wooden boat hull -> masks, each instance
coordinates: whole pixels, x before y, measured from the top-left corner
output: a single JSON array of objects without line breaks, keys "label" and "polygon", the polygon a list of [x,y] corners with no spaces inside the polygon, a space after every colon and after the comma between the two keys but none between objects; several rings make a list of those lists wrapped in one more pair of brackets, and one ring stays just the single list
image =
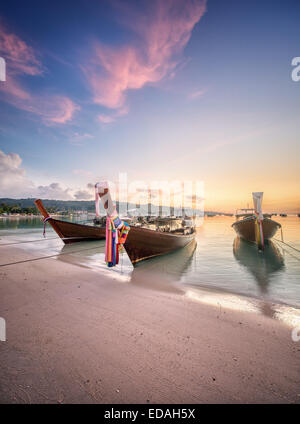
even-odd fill
[{"label": "wooden boat hull", "polygon": [[99,227],[72,223],[65,221],[58,220],[53,218],[51,218],[46,221],[49,223],[65,244],[70,244],[76,242],[86,241],[99,240],[105,239],[105,227]]},{"label": "wooden boat hull", "polygon": [[187,235],[156,231],[137,227],[131,227],[126,241],[124,247],[133,265],[143,260],[166,254],[186,246],[195,238],[195,232]]},{"label": "wooden boat hull", "polygon": [[[186,246],[195,238],[195,231],[191,234],[185,234],[160,232],[140,227],[131,227],[124,247],[132,263],[133,264],[149,258],[166,254]],[[37,199],[35,203],[37,207],[44,217],[44,218],[52,227],[65,244],[70,244],[75,242],[97,240],[105,239],[106,235],[106,228],[72,223],[55,219],[49,216],[41,200]]]},{"label": "wooden boat hull", "polygon": [[[232,226],[236,232],[238,236],[250,242],[256,243],[256,217],[248,217],[242,220],[238,220],[232,224]],[[273,220],[268,218],[264,218],[262,222],[264,241],[267,242],[274,236],[277,231],[281,226],[280,224]]]},{"label": "wooden boat hull", "polygon": [[84,241],[98,240],[105,239],[106,231],[105,227],[99,227],[73,223],[66,221],[58,220],[51,217],[50,216],[44,206],[42,201],[38,198],[34,203],[44,218],[44,221],[50,224],[54,230],[62,240],[66,244],[70,244],[75,242]]}]

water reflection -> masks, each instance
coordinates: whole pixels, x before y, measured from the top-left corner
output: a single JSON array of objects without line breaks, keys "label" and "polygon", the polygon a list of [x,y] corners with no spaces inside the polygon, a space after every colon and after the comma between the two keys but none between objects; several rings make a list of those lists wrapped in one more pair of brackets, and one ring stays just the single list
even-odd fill
[{"label": "water reflection", "polygon": [[120,254],[120,258],[119,265],[113,268],[107,268],[105,261],[105,241],[83,242],[65,245],[61,248],[60,253],[57,257],[59,261],[70,264],[74,264],[78,266],[91,268],[101,272],[104,275],[124,281],[128,281],[132,284],[139,286],[147,287],[151,289],[183,293],[183,288],[175,284],[188,269],[191,263],[196,247],[195,239],[187,246],[169,254],[142,262],[134,268],[125,252]]},{"label": "water reflection", "polygon": [[105,241],[100,241],[96,241],[86,242],[81,242],[65,245],[63,245],[57,258],[60,261],[65,263],[76,264],[81,266],[88,267],[90,262],[94,262],[95,255],[99,255],[103,256],[105,253]]},{"label": "water reflection", "polygon": [[238,237],[236,237],[233,244],[233,253],[237,261],[242,265],[247,268],[248,272],[253,275],[260,289],[261,293],[268,293],[268,287],[272,277],[279,271],[284,269],[284,259],[278,247],[271,241],[265,246],[265,250],[262,252],[258,250],[255,244],[246,241]]},{"label": "water reflection", "polygon": [[184,293],[185,291],[183,287],[178,284],[181,278],[187,271],[192,263],[192,259],[196,249],[197,244],[195,240],[194,240],[188,244],[188,245],[169,254],[149,259],[149,260],[137,264],[132,273],[130,282],[135,285],[142,286],[151,289],[180,293]]},{"label": "water reflection", "polygon": [[60,254],[57,256],[57,260],[65,263],[95,270],[103,276],[124,282],[130,281],[132,269],[133,269],[132,265],[126,253],[121,253],[120,258],[119,265],[112,268],[108,268],[105,262],[105,240],[97,240],[98,241],[81,242],[65,245],[60,250]]},{"label": "water reflection", "polygon": [[14,217],[12,218],[1,218],[0,221],[0,227],[1,233],[6,230],[28,229],[32,230],[34,228],[41,228],[43,225],[42,220],[38,217]]},{"label": "water reflection", "polygon": [[[291,249],[284,247],[284,262],[281,253],[281,246],[276,243],[268,246],[264,254],[259,254],[254,246],[236,241],[233,247],[232,217],[216,217],[205,219],[203,227],[197,229],[196,241],[198,246],[194,252],[195,243],[188,246],[184,249],[169,255],[151,259],[142,263],[134,270],[126,254],[121,255],[120,264],[112,269],[107,268],[105,263],[104,242],[86,242],[76,245],[66,246],[61,253],[69,253],[56,258],[59,260],[90,268],[98,273],[120,281],[155,288],[166,290],[173,289],[172,281],[176,281],[175,285],[177,291],[199,288],[206,288],[213,290],[259,298],[264,301],[289,304],[299,308],[300,302],[299,280],[300,270],[300,264],[299,255]],[[0,241],[1,249],[5,249],[4,245],[14,242],[16,248],[21,248],[29,253],[33,253],[37,256],[45,256],[60,253],[63,243],[48,224],[46,230],[46,239],[42,237],[43,224],[39,217],[25,218],[17,217],[0,219]],[[276,217],[283,226],[284,240],[293,246],[300,250],[300,218],[291,216],[286,218]],[[64,219],[77,221],[83,217],[64,217]],[[265,313],[271,315],[272,311],[267,311],[269,305],[265,304]],[[141,279],[142,274],[146,274],[145,282]],[[193,253],[186,254],[190,249]],[[276,246],[280,248],[279,252]]]},{"label": "water reflection", "polygon": [[[5,235],[3,231],[16,230],[30,230],[42,228],[44,226],[42,218],[38,216],[29,216],[27,217],[23,216],[17,217],[19,216],[13,216],[15,217],[9,216],[11,217],[1,217],[0,222],[0,228],[1,234]],[[92,220],[84,216],[82,217],[66,215],[64,216],[60,216],[56,218],[60,220],[85,224],[91,224]],[[51,227],[47,225],[47,229],[51,230]]]}]

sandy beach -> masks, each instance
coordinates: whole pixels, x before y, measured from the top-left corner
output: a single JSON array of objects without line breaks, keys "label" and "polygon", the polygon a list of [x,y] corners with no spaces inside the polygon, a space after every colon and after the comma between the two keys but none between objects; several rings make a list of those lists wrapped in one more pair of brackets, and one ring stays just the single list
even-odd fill
[{"label": "sandy beach", "polygon": [[[145,283],[142,272],[135,279],[133,284],[106,277],[92,270],[53,258],[0,268],[0,314],[7,322],[7,342],[0,342],[1,375],[0,380],[0,403],[238,403],[270,402],[275,403],[300,403],[300,344],[291,340],[291,328],[284,323],[262,314],[210,305],[198,302],[179,288],[158,290],[159,281]],[[1,264],[34,257],[32,253],[11,247],[1,250]]]}]

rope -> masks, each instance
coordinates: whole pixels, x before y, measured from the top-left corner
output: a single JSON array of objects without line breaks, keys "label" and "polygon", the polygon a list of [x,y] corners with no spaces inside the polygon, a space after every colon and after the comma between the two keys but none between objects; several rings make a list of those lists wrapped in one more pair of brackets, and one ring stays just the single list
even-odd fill
[{"label": "rope", "polygon": [[21,241],[9,243],[1,244],[0,242],[0,247],[2,246],[6,246],[20,244],[27,243],[38,242],[50,240],[55,239],[59,239],[59,237],[53,237],[51,238],[36,239],[34,240]]},{"label": "rope", "polygon": [[29,262],[37,261],[39,260],[46,259],[58,256],[70,254],[74,253],[78,253],[84,251],[99,249],[99,246],[91,248],[78,250],[70,252],[60,253],[55,254],[41,257],[24,260],[8,263],[4,264],[0,264],[0,268],[1,267],[18,264]]},{"label": "rope", "polygon": [[43,221],[44,225],[43,232],[44,239],[46,236],[46,225],[47,221],[51,219],[50,215],[49,217],[44,218]]},{"label": "rope", "polygon": [[295,255],[289,250],[283,247],[283,246],[276,243],[277,246],[281,248],[283,254],[283,252],[284,252],[288,254],[295,259],[300,262],[300,258]]},{"label": "rope", "polygon": [[[276,238],[274,238],[274,240],[285,245],[294,250],[295,250],[295,251],[300,253],[300,250],[289,244],[285,242],[284,243],[283,234],[283,230],[281,225],[281,240]],[[291,256],[300,261],[300,259],[292,254],[292,253],[287,250],[283,248],[282,247],[283,251],[284,251],[290,254]]]},{"label": "rope", "polygon": [[[22,241],[9,243],[1,244],[0,242],[0,247],[2,246],[6,246],[19,244],[37,242],[46,241],[55,239],[68,240],[76,239],[76,240],[80,239],[84,240],[87,239],[91,240],[91,238],[89,237],[66,237],[62,238],[58,237],[54,237],[50,238],[46,238],[35,240]],[[96,238],[92,241],[99,241],[102,239],[98,239]]]},{"label": "rope", "polygon": [[275,238],[273,239],[281,243],[282,243],[287,246],[300,253],[300,250],[287,243],[282,240]]}]

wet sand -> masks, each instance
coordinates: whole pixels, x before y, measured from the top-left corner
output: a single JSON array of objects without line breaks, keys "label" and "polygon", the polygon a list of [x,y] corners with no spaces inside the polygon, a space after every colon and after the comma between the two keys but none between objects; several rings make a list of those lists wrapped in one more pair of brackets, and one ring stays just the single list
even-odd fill
[{"label": "wet sand", "polygon": [[[105,277],[99,272],[52,258],[0,268],[0,316],[5,318],[7,327],[7,342],[0,342],[0,403],[214,403],[254,403],[261,402],[284,403],[300,403],[300,344],[291,340],[291,329],[288,325],[262,314],[222,307],[197,301],[177,287],[159,291],[159,282],[154,275],[152,290],[150,281],[143,281],[143,272],[137,273],[132,284]],[[34,257],[32,253],[16,248],[2,248],[0,262],[5,263]]]}]

